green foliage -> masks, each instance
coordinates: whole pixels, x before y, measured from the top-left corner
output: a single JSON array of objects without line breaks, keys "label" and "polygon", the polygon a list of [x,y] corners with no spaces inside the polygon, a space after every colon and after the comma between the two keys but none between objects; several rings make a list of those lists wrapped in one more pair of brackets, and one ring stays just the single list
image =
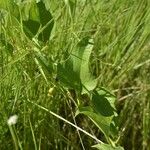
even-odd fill
[{"label": "green foliage", "polygon": [[[90,107],[82,107],[77,110],[76,115],[80,114],[80,113],[88,116],[93,122],[103,133],[104,134],[107,141],[107,142],[113,146],[115,145],[115,141],[118,135],[117,130],[117,120],[113,119],[117,117],[117,115],[114,104],[115,100],[115,97],[105,89],[101,89],[99,90],[94,90],[93,94],[92,95],[92,106]],[[112,137],[113,139],[111,139]],[[113,141],[114,140],[114,143]]]},{"label": "green foliage", "polygon": [[[120,1],[112,0],[110,1],[102,0],[29,0],[0,0],[0,111],[0,149],[51,149],[73,149],[78,150],[83,149],[91,149],[91,144],[95,148],[105,150],[121,150],[125,149],[138,150],[149,150],[150,140],[150,103],[149,98],[150,94],[150,69],[150,57],[149,53],[150,47],[150,4],[149,0],[124,0]],[[7,119],[14,114],[18,115],[18,123],[10,128],[7,124]]]},{"label": "green foliage", "polygon": [[[26,35],[30,38],[37,38],[40,40],[45,42],[48,41],[51,32],[53,27],[54,22],[51,14],[46,8],[44,3],[42,1],[38,2],[34,1],[36,0],[33,0],[29,1],[20,2],[22,1],[2,2],[1,1],[0,7],[8,11],[13,12],[11,17],[15,17],[24,24],[21,25],[23,25],[22,28],[23,28]],[[14,10],[16,11],[13,11]]]},{"label": "green foliage", "polygon": [[[95,88],[97,84],[97,79],[94,79],[89,69],[89,65],[90,57],[93,47],[93,43],[91,44],[88,37],[86,37],[81,40],[74,49],[69,57],[65,62],[65,64],[63,68],[59,63],[58,68],[58,77],[62,83],[67,83],[68,87],[72,87],[73,89],[78,90],[83,94],[87,93]],[[82,86],[82,90],[81,92],[81,88]]]},{"label": "green foliage", "polygon": [[112,147],[111,145],[105,144],[101,143],[103,144],[98,144],[93,146],[93,147],[98,149],[99,150],[125,150],[123,148],[119,146],[120,147]]},{"label": "green foliage", "polygon": [[[113,130],[117,131],[117,125],[113,122],[113,118],[118,114],[116,114],[114,102],[115,102],[115,97],[106,90],[102,89],[98,90],[94,90],[96,87],[97,83],[97,79],[94,79],[89,69],[90,56],[93,48],[93,42],[92,44],[87,37],[80,41],[74,49],[69,57],[64,63],[65,64],[58,64],[57,71],[58,78],[63,85],[68,88],[71,89],[77,90],[79,93],[83,94],[87,93],[88,95],[90,91],[93,91],[92,96],[92,107],[86,107],[80,108],[77,112],[77,114],[81,113],[87,115],[97,126],[104,134],[108,142],[109,142],[109,138],[114,136],[113,134],[117,132],[113,132]],[[112,126],[114,127],[112,131]],[[82,90],[81,92],[81,88],[82,86]]]},{"label": "green foliage", "polygon": [[81,87],[80,80],[80,79],[76,73],[75,71],[74,73],[71,62],[69,63],[67,62],[64,67],[60,64],[58,64],[57,71],[58,69],[57,76],[58,74],[58,78],[62,84],[68,88],[73,89],[79,90],[80,92],[80,85]]}]

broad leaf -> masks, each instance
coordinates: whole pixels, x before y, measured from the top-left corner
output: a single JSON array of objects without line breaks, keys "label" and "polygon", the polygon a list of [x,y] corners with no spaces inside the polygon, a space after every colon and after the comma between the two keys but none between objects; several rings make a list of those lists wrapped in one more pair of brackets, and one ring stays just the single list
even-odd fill
[{"label": "broad leaf", "polygon": [[[46,8],[44,3],[42,2],[40,2],[36,3],[36,2],[32,0],[32,1],[27,3],[24,7],[24,16],[26,16],[23,22],[24,26],[24,30],[26,34],[27,34],[29,38],[33,38],[36,35],[38,35],[38,39],[45,42],[48,41],[53,27],[54,22],[51,20],[53,19],[51,14]],[[41,25],[42,30],[39,30],[39,28]]]},{"label": "broad leaf", "polygon": [[87,93],[95,88],[97,84],[97,79],[94,79],[94,78],[91,73],[89,69],[90,56],[93,48],[93,44],[89,42],[92,42],[90,41],[89,41],[89,37],[86,37],[82,39],[78,44],[76,48],[72,53],[73,65],[74,70],[79,76],[81,80],[82,86],[82,94],[83,94]]},{"label": "broad leaf", "polygon": [[89,117],[93,122],[101,131],[105,135],[106,139],[110,136],[110,124],[112,120],[112,118],[103,116],[99,114],[98,114],[95,112],[94,111],[91,107],[81,107],[83,108],[79,108],[76,113],[76,115],[81,114],[83,114]]},{"label": "broad leaf", "polygon": [[117,135],[116,122],[115,120],[117,115],[115,111],[114,103],[115,97],[108,92],[108,91],[101,89],[97,91],[95,90],[93,91],[92,100],[92,106],[90,107],[86,107],[80,108],[77,110],[77,114],[81,113],[87,115],[93,122],[104,134],[107,140],[110,137],[115,137]]},{"label": "broad leaf", "polygon": [[89,43],[88,44],[85,48],[83,53],[81,67],[80,74],[80,78],[83,85],[82,93],[84,94],[85,93],[88,91],[90,91],[94,89],[96,87],[97,83],[97,79],[94,79],[94,78],[91,73],[89,69],[90,56],[93,48],[93,44]]},{"label": "broad leaf", "polygon": [[102,87],[96,90],[98,93],[100,95],[106,98],[109,102],[111,106],[115,109],[115,104],[114,106],[116,99],[115,95],[113,95],[113,94],[108,91],[110,90],[105,89],[107,88]]},{"label": "broad leaf", "polygon": [[65,63],[62,67],[62,65],[58,65],[58,75],[62,82],[65,83],[63,82],[68,83],[64,85],[70,85],[68,86],[79,90],[82,83],[82,94],[87,93],[95,88],[97,84],[97,79],[94,79],[94,78],[89,70],[89,64],[91,52],[92,52],[93,44],[90,44],[89,41],[89,37],[85,37],[87,38],[84,38],[78,43],[76,48],[72,51],[71,56]]},{"label": "broad leaf", "polygon": [[50,11],[47,10],[45,4],[43,2],[39,2],[38,4],[37,2],[37,5],[39,9],[40,20],[40,24],[43,26],[41,27],[45,29],[40,33],[39,38],[40,40],[45,42],[48,41],[51,34],[52,29],[54,24],[53,18],[50,12]]},{"label": "broad leaf", "polygon": [[99,114],[103,116],[109,117],[111,120],[110,125],[110,129],[111,137],[115,138],[118,134],[117,128],[118,124],[117,119],[118,121],[118,119],[117,115],[118,116],[116,112],[115,106],[114,104],[116,99],[114,95],[112,94],[107,90],[103,88],[99,88],[99,89],[93,91],[92,98],[92,103],[94,111],[95,111]]},{"label": "broad leaf", "polygon": [[58,64],[57,67],[57,76],[59,80],[65,87],[73,89],[78,90],[80,91],[81,85],[80,80],[77,74],[75,74],[77,73],[73,71],[73,66],[71,60],[68,60],[64,65],[62,64]]},{"label": "broad leaf", "polygon": [[100,114],[107,117],[112,116],[114,115],[115,109],[116,108],[112,107],[111,103],[108,98],[106,94],[107,93],[103,94],[100,93],[101,91],[98,93],[98,91],[94,91],[94,94],[92,96],[92,103],[95,111]]},{"label": "broad leaf", "polygon": [[100,144],[98,144],[91,147],[93,147],[98,149],[99,150],[124,150],[124,148],[120,146],[116,147],[112,147],[111,145],[102,143]]}]

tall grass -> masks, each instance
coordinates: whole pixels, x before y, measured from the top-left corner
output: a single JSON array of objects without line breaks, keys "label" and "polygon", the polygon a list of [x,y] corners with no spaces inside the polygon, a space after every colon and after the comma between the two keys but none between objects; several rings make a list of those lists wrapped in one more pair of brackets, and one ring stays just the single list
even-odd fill
[{"label": "tall grass", "polygon": [[[119,116],[119,129],[120,137],[118,143],[128,150],[150,150],[150,102],[149,98],[150,94],[150,54],[150,4],[149,0],[113,0],[109,1],[99,0],[88,0],[80,1],[76,0],[60,1],[45,1],[40,3],[40,7],[47,8],[44,15],[49,17],[42,18],[38,23],[38,14],[28,13],[33,17],[35,22],[27,22],[27,17],[24,12],[27,11],[20,5],[8,0],[4,2],[0,0],[0,32],[1,36],[0,47],[0,125],[0,149],[14,149],[16,145],[20,149],[33,149],[44,150],[51,149],[68,150],[91,149],[91,146],[98,142],[89,136],[79,131],[78,127],[80,127],[85,131],[104,142],[104,137],[87,117],[81,116],[75,118],[75,112],[78,104],[85,105],[90,105],[90,99],[84,95],[80,99],[75,91],[68,91],[59,81],[57,74],[57,63],[64,62],[70,57],[73,50],[76,49],[79,42],[84,39],[93,39],[94,45],[89,66],[92,74],[99,79],[97,87],[105,87],[114,93],[117,98],[116,105]],[[7,119],[14,114],[18,114],[18,123],[12,127],[16,141],[14,142],[9,128],[7,124]],[[58,117],[60,116],[74,124],[75,128],[62,120]],[[48,112],[53,112],[59,116],[57,117]],[[53,89],[49,93],[49,89]],[[36,31],[31,33],[34,29]]]}]

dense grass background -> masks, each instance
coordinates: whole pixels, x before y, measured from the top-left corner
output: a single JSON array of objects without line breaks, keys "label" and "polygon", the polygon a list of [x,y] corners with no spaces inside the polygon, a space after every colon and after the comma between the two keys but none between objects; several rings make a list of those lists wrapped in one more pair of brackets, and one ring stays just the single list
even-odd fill
[{"label": "dense grass background", "polygon": [[[0,124],[0,149],[14,149],[14,146],[11,134],[7,124],[7,119],[14,114],[18,115],[18,121],[13,130],[20,149],[57,149],[61,150],[82,149],[92,149],[91,146],[97,142],[83,133],[79,133],[76,129],[50,114],[49,111],[54,112],[69,121],[72,122],[103,141],[104,137],[88,118],[82,115],[74,118],[77,103],[84,105],[90,105],[90,101],[86,96],[79,99],[77,95],[72,91],[68,92],[59,81],[57,78],[57,63],[65,61],[70,55],[73,49],[77,48],[77,44],[84,39],[93,39],[94,45],[89,66],[91,71],[94,76],[100,78],[97,87],[105,87],[115,94],[117,98],[116,106],[119,116],[119,127],[120,137],[118,143],[123,146],[126,150],[150,150],[150,53],[150,0],[95,0],[47,1],[45,0],[37,4],[31,2],[24,5],[30,5],[29,9],[33,5],[32,9],[37,7],[42,15],[40,15],[33,10],[27,11],[22,3],[17,5],[15,2],[8,0],[4,2],[0,0],[0,32],[1,36],[0,47]],[[50,88],[54,88],[53,93],[48,93]]]}]

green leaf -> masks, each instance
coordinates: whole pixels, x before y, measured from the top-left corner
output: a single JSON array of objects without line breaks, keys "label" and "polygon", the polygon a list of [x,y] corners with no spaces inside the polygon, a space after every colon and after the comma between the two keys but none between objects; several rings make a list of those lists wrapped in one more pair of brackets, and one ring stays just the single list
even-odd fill
[{"label": "green leaf", "polygon": [[103,94],[102,94],[100,90],[99,92],[95,90],[93,95],[92,96],[92,103],[94,107],[94,110],[98,113],[104,116],[108,117],[114,115],[115,109],[116,108],[112,107],[111,103],[108,98],[107,95],[108,97],[107,93]]},{"label": "green leaf", "polygon": [[39,22],[33,20],[29,20],[27,21],[23,21],[23,28],[26,35],[31,39],[35,36],[38,31],[38,30],[40,26]]},{"label": "green leaf", "polygon": [[112,117],[107,117],[103,116],[100,114],[98,114],[95,112],[94,111],[91,107],[81,107],[83,108],[79,108],[76,113],[76,115],[81,114],[83,114],[89,117],[93,122],[101,131],[105,136],[107,140],[108,136],[109,138],[110,132],[110,124],[112,120]]},{"label": "green leaf", "polygon": [[98,144],[91,147],[93,147],[98,149],[99,150],[124,150],[124,148],[120,146],[116,147],[112,147],[111,145],[102,143],[100,144]]},{"label": "green leaf", "polygon": [[46,9],[50,11],[51,12],[54,17],[55,15],[55,17],[59,15],[60,9],[58,8],[62,7],[60,5],[60,1],[52,0],[43,0],[43,2],[45,5]]},{"label": "green leaf", "polygon": [[36,3],[33,1],[31,4],[30,10],[29,13],[29,17],[30,19],[35,21],[40,22],[40,17],[39,10]]},{"label": "green leaf", "polygon": [[110,122],[110,129],[111,137],[115,138],[116,136],[117,138],[118,132],[117,128],[118,126],[118,116],[116,112],[115,103],[114,105],[116,98],[112,93],[111,93],[107,90],[103,88],[100,88],[98,89],[93,92],[92,99],[92,103],[94,111],[99,114],[103,116],[109,117],[111,121]]},{"label": "green leaf", "polygon": [[58,64],[57,67],[57,76],[59,80],[65,87],[77,90],[80,90],[81,86],[80,80],[77,74],[75,74],[77,73],[73,71],[73,65],[70,59],[63,65],[64,64]]},{"label": "green leaf", "polygon": [[115,119],[116,119],[117,114],[115,110],[114,104],[115,98],[111,93],[101,88],[100,90],[95,90],[93,91],[92,100],[92,106],[90,107],[86,107],[80,108],[77,110],[77,114],[79,114],[79,113],[87,115],[99,129],[103,132],[105,136],[109,143],[109,137],[115,137],[117,134],[116,123]]},{"label": "green leaf", "polygon": [[92,38],[90,42],[89,40],[89,37],[86,37],[82,39],[78,44],[76,49],[72,52],[73,66],[74,70],[79,76],[81,80],[82,86],[82,94],[83,94],[87,93],[95,88],[97,84],[97,79],[94,79],[94,78],[91,73],[89,69],[90,56],[93,48],[93,44],[91,44],[92,40]]},{"label": "green leaf", "polygon": [[87,93],[85,92],[93,90],[96,86],[97,84],[97,79],[94,79],[94,78],[91,73],[89,69],[90,56],[93,48],[93,44],[89,43],[88,44],[85,48],[83,53],[81,65],[80,76],[81,81],[83,85],[82,94]]},{"label": "green leaf", "polygon": [[54,23],[52,15],[50,12],[50,11],[47,10],[45,4],[42,2],[38,2],[40,3],[37,3],[39,9],[40,19],[40,24],[41,24],[43,29],[39,36],[39,38],[40,40],[45,42],[48,41],[51,34],[51,33]]},{"label": "green leaf", "polygon": [[[97,79],[94,79],[94,78],[90,72],[89,70],[89,66],[90,56],[92,51],[93,45],[91,44],[89,44],[89,37],[85,37],[87,38],[83,38],[78,44],[76,48],[72,51],[71,56],[65,63],[64,67],[63,67],[60,65],[58,65],[58,76],[60,76],[61,80],[64,83],[68,83],[64,85],[70,85],[68,86],[76,89],[80,89],[82,83],[82,94],[87,93],[95,88],[97,84]],[[73,86],[70,86],[71,85]]]},{"label": "green leaf", "polygon": [[[51,4],[49,3],[52,3],[48,0],[42,0],[44,4],[45,4],[46,9],[49,10],[51,8]],[[40,0],[40,1],[41,1],[41,0]]]},{"label": "green leaf", "polygon": [[110,91],[103,87],[102,87],[98,89],[97,90],[98,94],[106,98],[109,102],[111,106],[115,109],[115,103],[116,99],[115,94],[114,96],[111,92],[110,94]]},{"label": "green leaf", "polygon": [[32,1],[25,4],[23,10],[22,9],[24,16],[24,20],[23,22],[24,26],[24,30],[26,34],[29,38],[33,38],[36,34],[39,40],[44,42],[48,41],[53,27],[54,22],[51,14],[46,8],[44,3],[40,1],[40,2],[37,3],[33,0]]}]

